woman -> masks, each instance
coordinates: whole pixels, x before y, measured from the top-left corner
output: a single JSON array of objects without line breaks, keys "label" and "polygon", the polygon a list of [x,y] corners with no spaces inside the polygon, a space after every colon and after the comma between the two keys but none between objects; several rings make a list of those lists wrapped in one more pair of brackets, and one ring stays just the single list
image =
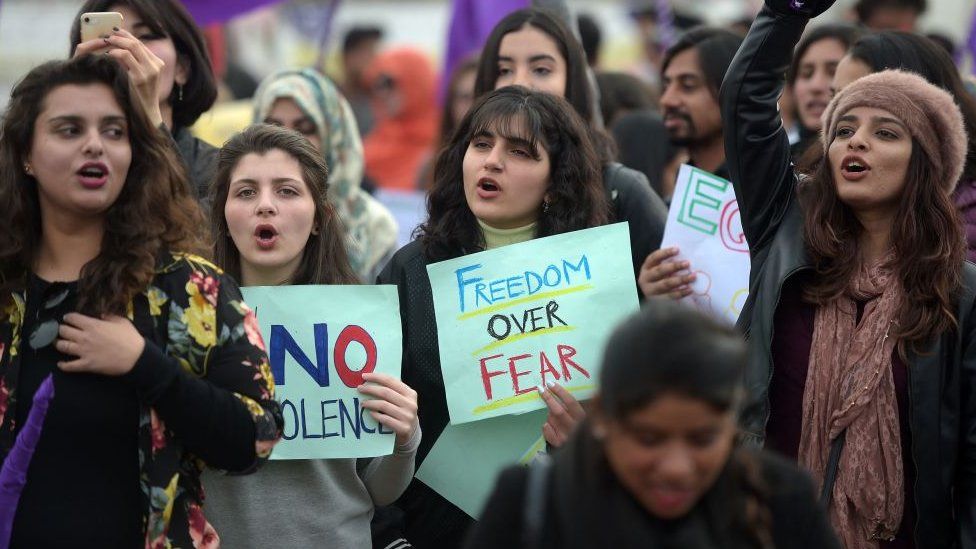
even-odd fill
[{"label": "woman", "polygon": [[446,90],[446,95],[441,111],[439,135],[436,148],[422,165],[419,178],[420,187],[428,191],[433,184],[433,170],[437,152],[444,147],[463,118],[474,102],[474,86],[479,57],[478,52],[462,60],[455,68],[450,77]]},{"label": "woman", "polygon": [[609,137],[597,128],[591,85],[587,76],[587,65],[582,47],[570,31],[547,11],[538,9],[523,9],[511,13],[498,23],[487,40],[481,56],[475,87],[475,97],[479,97],[491,90],[510,85],[520,85],[566,98],[588,125],[592,140],[596,143],[601,160],[604,191],[611,201],[612,220],[629,222],[633,265],[636,273],[647,255],[660,246],[667,217],[667,208],[642,174],[613,161],[614,147]]},{"label": "woman", "polygon": [[[420,227],[418,238],[397,252],[378,278],[378,283],[398,285],[404,334],[403,380],[418,392],[424,438],[418,453],[418,468],[449,420],[440,362],[431,288],[426,268],[427,264],[533,239],[606,224],[608,207],[600,183],[600,164],[585,125],[564,99],[514,86],[488,93],[477,101],[440,154],[435,169],[435,183],[428,200],[428,221]],[[396,524],[373,540],[383,547],[402,536],[418,547],[458,547],[472,519],[421,482],[413,482],[397,505],[405,516],[406,527]],[[543,394],[551,411],[542,433],[552,444],[560,445],[583,412],[581,406],[559,386]],[[553,392],[566,400],[553,398]],[[391,520],[389,512],[381,518]]]},{"label": "woman", "polygon": [[283,424],[268,363],[254,315],[243,302],[235,282],[210,263],[188,252],[202,249],[198,235],[202,219],[174,153],[131,92],[127,74],[119,64],[102,56],[85,56],[47,64],[32,70],[13,91],[0,135],[0,204],[10,225],[0,236],[0,356],[0,459],[6,456],[29,410],[32,395],[45,377],[52,376],[55,390],[18,504],[11,547],[59,547],[67,541],[89,547],[210,546],[218,539],[203,515],[199,475],[204,466],[238,472],[251,472],[268,456]]},{"label": "woman", "polygon": [[[118,60],[126,67],[155,125],[163,124],[169,129],[189,176],[190,182],[199,199],[205,199],[215,169],[217,149],[192,136],[189,129],[201,115],[212,107],[217,97],[217,85],[203,35],[181,2],[174,0],[85,0],[72,25],[70,38],[72,56],[80,56],[111,45],[108,55]],[[123,27],[106,40],[98,39],[81,43],[80,17],[83,13],[117,11],[123,15]]]},{"label": "woman", "polygon": [[373,110],[376,118],[375,126],[364,140],[366,174],[375,185],[383,189],[404,190],[416,190],[422,164],[437,143],[438,116],[435,99],[436,74],[430,60],[421,52],[411,48],[398,48],[378,55],[368,69],[366,77],[371,85]]},{"label": "woman", "polygon": [[329,200],[337,212],[345,239],[348,260],[360,281],[371,281],[396,249],[397,224],[390,212],[361,188],[363,173],[363,149],[354,116],[349,105],[332,82],[310,68],[298,71],[280,71],[266,78],[261,84],[254,98],[254,122],[263,122],[293,129],[306,137],[322,156],[329,171]]},{"label": "woman", "polygon": [[973,441],[968,434],[975,423],[972,350],[976,269],[964,259],[965,245],[960,221],[950,196],[963,170],[967,146],[963,118],[951,95],[911,73],[887,71],[861,78],[838,92],[824,113],[823,163],[799,185],[774,101],[782,87],[781,70],[808,20],[833,4],[828,0],[804,3],[768,0],[724,79],[722,109],[727,155],[752,259],[750,294],[738,322],[749,336],[750,360],[746,375],[749,398],[741,419],[750,439],[796,459],[821,482],[830,500],[830,519],[846,547],[967,547],[974,538]]},{"label": "woman", "polygon": [[946,51],[928,38],[916,34],[894,31],[887,31],[864,36],[854,44],[848,55],[841,60],[832,87],[838,91],[861,76],[888,69],[901,69],[919,74],[929,82],[950,92],[963,114],[964,124],[969,138],[969,147],[962,175],[953,194],[953,199],[965,222],[967,244],[967,257],[972,261],[976,261],[976,98],[968,91],[952,58]]},{"label": "woman", "polygon": [[728,547],[839,549],[808,477],[778,458],[735,447],[737,413],[744,393],[741,376],[746,360],[745,344],[734,330],[690,308],[659,300],[622,322],[608,342],[600,375],[600,388],[592,403],[592,414],[568,445],[549,462],[538,462],[528,467],[515,466],[503,472],[466,547],[470,549],[498,547],[573,548],[614,547],[662,547],[686,549]]},{"label": "woman", "polygon": [[[341,221],[328,198],[327,170],[321,152],[296,132],[268,125],[253,125],[229,140],[221,150],[211,210],[215,257],[247,286],[294,284],[356,284],[359,280],[347,261]],[[208,510],[227,547],[370,547],[370,523],[375,505],[389,504],[401,494],[414,473],[414,456],[420,441],[415,392],[399,380],[383,374],[363,374],[369,383],[358,388],[368,398],[362,405],[379,422],[397,434],[394,454],[371,459],[279,460],[267,464],[260,474],[244,477],[209,475],[204,479],[208,497]],[[276,233],[270,246],[254,237],[261,226]],[[268,501],[283,502],[299,497],[303,505],[268,505]]]},{"label": "woman", "polygon": [[833,94],[832,89],[833,80],[838,64],[858,37],[859,31],[856,27],[844,24],[827,24],[815,28],[806,33],[795,49],[787,74],[787,87],[792,90],[798,120],[799,140],[793,145],[792,152],[794,157],[799,159],[810,146],[816,144],[821,127],[821,116]]}]

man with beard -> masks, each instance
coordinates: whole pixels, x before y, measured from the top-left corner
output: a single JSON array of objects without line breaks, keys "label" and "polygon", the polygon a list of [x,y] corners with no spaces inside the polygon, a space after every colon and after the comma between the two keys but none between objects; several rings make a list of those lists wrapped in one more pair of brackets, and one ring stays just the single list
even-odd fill
[{"label": "man with beard", "polygon": [[726,179],[729,175],[725,163],[725,152],[719,102],[719,90],[726,71],[742,41],[740,36],[728,30],[703,26],[689,30],[666,52],[662,66],[662,94],[660,100],[661,111],[670,140],[676,147],[686,147],[690,164]]}]

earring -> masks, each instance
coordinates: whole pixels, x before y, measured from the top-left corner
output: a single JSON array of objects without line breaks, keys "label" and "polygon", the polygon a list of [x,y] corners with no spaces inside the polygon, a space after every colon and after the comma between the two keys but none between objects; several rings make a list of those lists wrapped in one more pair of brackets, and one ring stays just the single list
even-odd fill
[{"label": "earring", "polygon": [[183,86],[182,84],[178,84],[178,88],[177,89],[178,94],[177,101],[182,103],[183,99]]},{"label": "earring", "polygon": [[24,170],[27,175],[33,175],[32,172],[32,167],[30,163],[29,162],[24,164]]},{"label": "earring", "polygon": [[548,199],[544,199],[543,204],[543,213],[548,213],[548,212],[550,208],[550,203]]}]

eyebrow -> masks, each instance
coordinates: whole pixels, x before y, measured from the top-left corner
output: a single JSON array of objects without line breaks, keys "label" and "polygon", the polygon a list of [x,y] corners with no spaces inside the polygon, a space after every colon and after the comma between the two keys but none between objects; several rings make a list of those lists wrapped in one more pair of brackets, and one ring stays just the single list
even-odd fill
[{"label": "eyebrow", "polygon": [[[532,62],[547,60],[555,62],[556,58],[549,54],[537,54],[529,57],[528,61],[531,63]],[[498,61],[513,62],[515,61],[512,57],[504,56],[499,56]]]},{"label": "eyebrow", "polygon": [[[906,130],[908,129],[903,122],[895,118],[884,116],[874,116],[869,119],[875,123],[887,123],[894,124]],[[838,122],[858,122],[859,118],[853,115],[845,115],[838,119]]]},{"label": "eyebrow", "polygon": [[530,149],[534,158],[538,159],[540,156],[536,145],[526,139],[515,136],[499,136],[489,130],[485,129],[478,132],[472,136],[472,140],[485,137],[495,139],[493,138],[500,137],[506,139],[509,143],[513,145]]},{"label": "eyebrow", "polygon": [[[86,120],[80,115],[61,115],[53,117],[48,120],[49,124],[61,123],[62,122],[81,123]],[[127,119],[123,116],[114,115],[111,115],[100,118],[99,123],[119,123],[117,122],[125,123]]]},{"label": "eyebrow", "polygon": [[[272,184],[293,183],[300,183],[301,181],[297,179],[289,177],[280,177],[278,178],[273,178],[271,182]],[[231,182],[231,185],[240,184],[258,184],[258,181],[252,178],[247,177],[243,178],[237,179]]]}]

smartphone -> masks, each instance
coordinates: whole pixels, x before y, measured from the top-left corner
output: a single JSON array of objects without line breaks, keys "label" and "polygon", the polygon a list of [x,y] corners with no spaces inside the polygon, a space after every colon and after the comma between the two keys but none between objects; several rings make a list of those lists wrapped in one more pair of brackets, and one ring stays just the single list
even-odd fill
[{"label": "smartphone", "polygon": [[[122,28],[123,20],[122,14],[117,12],[87,12],[80,15],[80,37],[82,42],[110,36],[114,32],[114,28]],[[98,54],[111,48],[107,47],[97,50]]]}]

